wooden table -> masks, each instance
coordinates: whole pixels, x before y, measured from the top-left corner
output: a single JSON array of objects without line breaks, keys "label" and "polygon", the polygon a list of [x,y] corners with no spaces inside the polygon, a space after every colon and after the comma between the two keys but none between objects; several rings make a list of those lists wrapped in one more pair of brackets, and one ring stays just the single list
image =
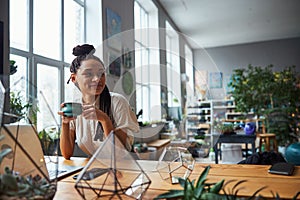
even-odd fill
[{"label": "wooden table", "polygon": [[220,151],[220,158],[221,156],[221,144],[224,143],[238,143],[245,144],[246,158],[248,155],[248,144],[251,144],[252,154],[256,153],[255,152],[255,145],[256,135],[237,134],[229,135],[223,134],[219,134],[221,135],[214,135],[214,137],[218,137],[216,144],[214,145],[215,159],[215,163],[218,164],[218,154]]},{"label": "wooden table", "polygon": [[[250,196],[257,190],[262,187],[267,186],[267,188],[262,190],[259,194],[266,198],[272,199],[274,194],[278,193],[280,197],[289,199],[293,197],[296,193],[300,191],[300,166],[296,167],[293,175],[289,176],[269,174],[268,171],[269,165],[248,165],[226,164],[210,164],[196,163],[193,171],[190,177],[191,180],[199,178],[198,177],[207,165],[211,166],[208,176],[208,182],[216,182],[224,179],[225,181],[236,180],[227,186],[227,189],[231,189],[237,181],[244,180],[248,181],[240,185],[241,189],[237,194],[241,196]],[[183,189],[177,184],[173,185],[161,179],[159,174],[156,169],[157,161],[153,161],[139,160],[138,162],[150,179],[151,183],[149,188],[142,199],[152,199],[170,189]],[[75,188],[75,180],[72,179],[73,175],[58,182],[57,192],[54,199],[59,200],[63,199],[66,200],[76,200],[82,199],[81,197]],[[81,164],[77,158],[74,162],[79,165],[83,165],[87,163],[87,159],[82,159]],[[70,164],[74,161],[70,160]]]}]

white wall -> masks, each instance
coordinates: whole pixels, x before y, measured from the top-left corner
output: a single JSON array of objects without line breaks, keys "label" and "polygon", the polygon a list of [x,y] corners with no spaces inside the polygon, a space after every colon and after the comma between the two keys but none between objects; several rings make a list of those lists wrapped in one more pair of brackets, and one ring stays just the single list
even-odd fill
[{"label": "white wall", "polygon": [[[300,72],[300,36],[299,38],[279,40],[264,42],[255,43],[240,45],[228,46],[204,49],[194,50],[194,64],[197,69],[202,70],[206,70],[209,72],[222,72],[224,77],[232,73],[233,69],[240,68],[247,68],[249,64],[256,66],[260,66],[264,67],[271,64],[274,66],[273,70],[280,70],[287,66],[295,65]],[[210,92],[213,98],[220,99],[224,98],[224,88],[220,89],[210,89]]]}]

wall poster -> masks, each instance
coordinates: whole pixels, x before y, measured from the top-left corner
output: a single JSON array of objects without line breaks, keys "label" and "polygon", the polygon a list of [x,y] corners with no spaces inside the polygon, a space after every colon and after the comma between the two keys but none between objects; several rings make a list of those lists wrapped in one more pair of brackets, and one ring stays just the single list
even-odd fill
[{"label": "wall poster", "polygon": [[222,88],[222,84],[223,80],[222,76],[222,72],[211,72],[209,75],[209,84],[210,88]]},{"label": "wall poster", "polygon": [[116,13],[109,8],[106,8],[106,15],[107,27],[107,31],[106,35],[107,41],[108,46],[118,51],[121,51],[122,46],[121,39],[121,17]]}]

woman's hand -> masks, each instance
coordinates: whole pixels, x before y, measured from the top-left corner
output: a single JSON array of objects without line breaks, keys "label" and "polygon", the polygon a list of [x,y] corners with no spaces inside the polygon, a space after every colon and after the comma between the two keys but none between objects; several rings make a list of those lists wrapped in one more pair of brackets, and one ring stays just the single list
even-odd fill
[{"label": "woman's hand", "polygon": [[87,104],[83,104],[82,108],[83,110],[82,115],[85,119],[101,121],[106,114],[102,111],[94,106],[95,105]]},{"label": "woman's hand", "polygon": [[[62,121],[63,124],[67,124],[71,121],[77,118],[75,117],[68,117],[63,115],[65,114],[61,111],[58,111],[58,115],[61,115]],[[64,103],[63,102],[60,106],[62,109],[64,107]]]}]

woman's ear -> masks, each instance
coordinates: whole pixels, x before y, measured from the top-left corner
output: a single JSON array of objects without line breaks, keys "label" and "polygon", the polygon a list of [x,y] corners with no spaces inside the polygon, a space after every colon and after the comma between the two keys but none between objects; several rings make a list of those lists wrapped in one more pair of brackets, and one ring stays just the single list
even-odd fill
[{"label": "woman's ear", "polygon": [[76,82],[76,74],[72,73],[70,78],[73,83],[75,84]]}]

